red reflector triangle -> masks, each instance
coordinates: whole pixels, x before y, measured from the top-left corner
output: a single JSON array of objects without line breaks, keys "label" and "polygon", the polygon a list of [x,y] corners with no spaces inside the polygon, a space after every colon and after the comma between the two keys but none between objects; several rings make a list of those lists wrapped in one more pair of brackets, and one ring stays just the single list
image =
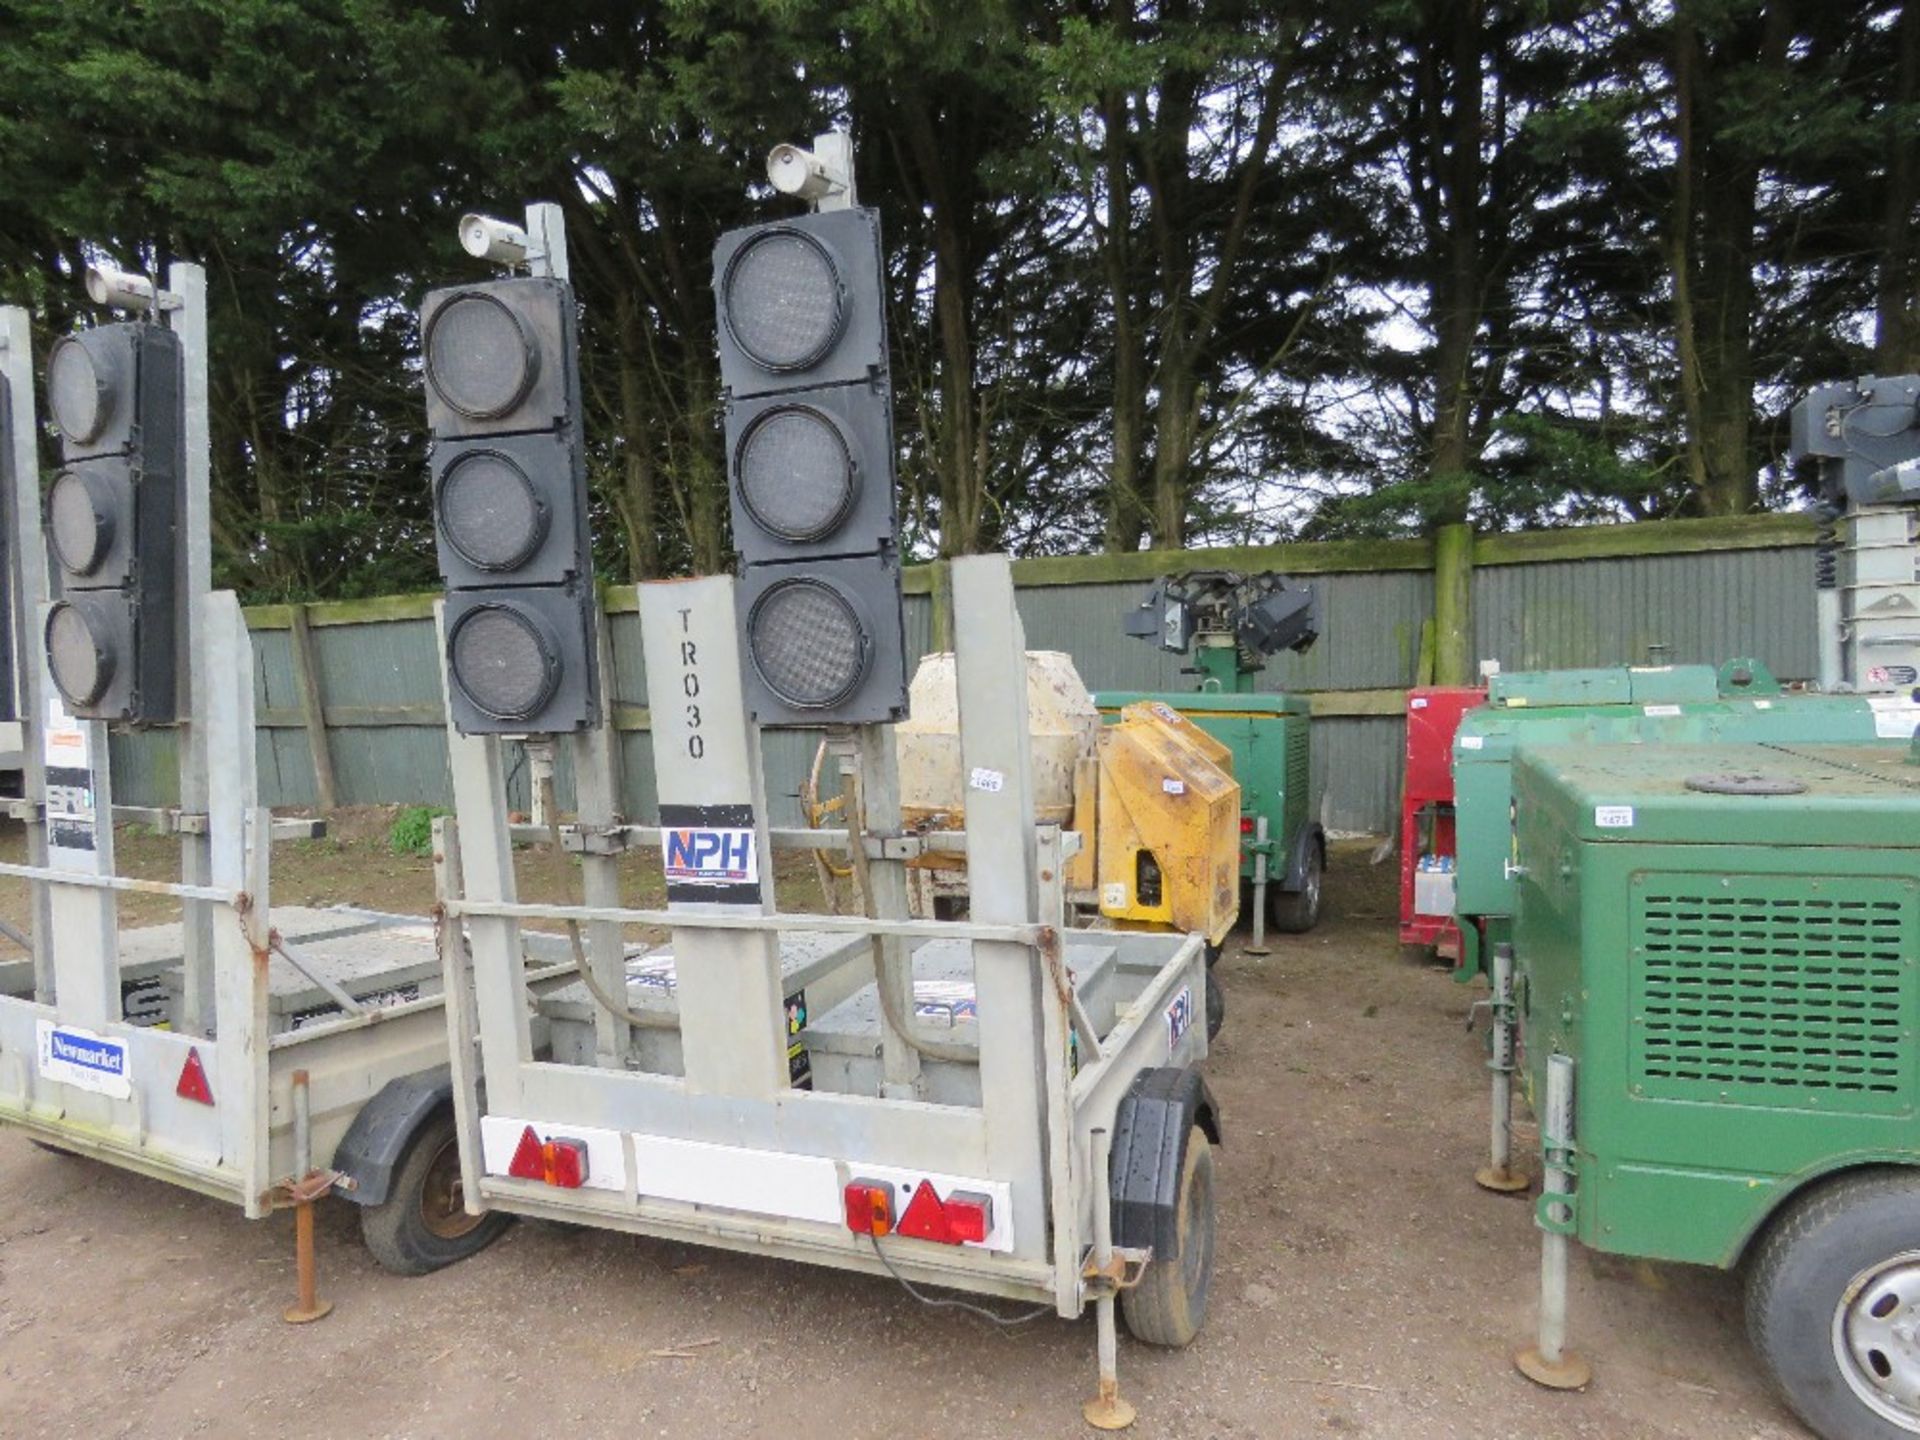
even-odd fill
[{"label": "red reflector triangle", "polygon": [[198,1051],[197,1047],[191,1047],[176,1086],[176,1092],[180,1097],[212,1107],[214,1102],[205,1068]]},{"label": "red reflector triangle", "polygon": [[545,1169],[542,1142],[533,1127],[529,1125],[524,1130],[509,1166],[508,1172],[511,1177],[535,1180],[545,1180]]},{"label": "red reflector triangle", "polygon": [[895,1228],[898,1235],[950,1244],[954,1241],[945,1207],[930,1182],[923,1180],[916,1189],[914,1195]]}]

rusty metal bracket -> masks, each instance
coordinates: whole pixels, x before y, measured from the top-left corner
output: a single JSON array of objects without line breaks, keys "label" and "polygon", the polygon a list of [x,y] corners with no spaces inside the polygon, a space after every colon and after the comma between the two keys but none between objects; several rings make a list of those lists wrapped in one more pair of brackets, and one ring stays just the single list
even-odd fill
[{"label": "rusty metal bracket", "polygon": [[1091,1298],[1127,1291],[1139,1285],[1152,1258],[1151,1247],[1116,1247],[1112,1251],[1111,1261],[1103,1268],[1096,1261],[1092,1247],[1088,1247],[1083,1262],[1081,1277],[1084,1296]]},{"label": "rusty metal bracket", "polygon": [[349,1177],[337,1171],[315,1169],[300,1179],[290,1178],[276,1182],[267,1193],[270,1204],[276,1209],[294,1208],[301,1204],[309,1204],[325,1197],[335,1189],[347,1190],[354,1188],[356,1183]]}]

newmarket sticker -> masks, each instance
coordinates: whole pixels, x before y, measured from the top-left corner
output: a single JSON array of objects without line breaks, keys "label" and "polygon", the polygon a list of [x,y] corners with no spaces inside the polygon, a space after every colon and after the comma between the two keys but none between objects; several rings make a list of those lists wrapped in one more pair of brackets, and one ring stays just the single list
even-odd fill
[{"label": "newmarket sticker", "polygon": [[128,1048],[123,1041],[45,1019],[36,1022],[39,1075],[47,1079],[124,1100],[131,1097],[131,1084]]}]

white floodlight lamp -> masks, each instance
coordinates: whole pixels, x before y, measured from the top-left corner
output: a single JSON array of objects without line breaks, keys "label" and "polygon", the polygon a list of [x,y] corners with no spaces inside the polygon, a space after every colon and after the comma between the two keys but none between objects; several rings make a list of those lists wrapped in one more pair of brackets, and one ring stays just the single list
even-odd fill
[{"label": "white floodlight lamp", "polygon": [[147,310],[156,307],[156,293],[154,283],[145,276],[120,270],[112,265],[97,263],[88,266],[84,279],[85,291],[95,305],[127,310]]},{"label": "white floodlight lamp", "polygon": [[784,143],[772,149],[767,162],[768,179],[777,191],[814,204],[850,190],[850,178],[845,167],[833,157],[789,143]]},{"label": "white floodlight lamp", "polygon": [[504,266],[517,266],[525,263],[531,246],[527,231],[523,226],[470,211],[459,221],[459,233],[463,248],[474,258],[485,259]]}]

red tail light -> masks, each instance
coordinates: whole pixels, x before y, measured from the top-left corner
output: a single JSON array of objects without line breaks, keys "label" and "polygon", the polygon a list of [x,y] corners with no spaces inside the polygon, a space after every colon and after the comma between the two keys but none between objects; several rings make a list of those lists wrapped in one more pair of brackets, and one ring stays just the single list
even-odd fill
[{"label": "red tail light", "polygon": [[1253,816],[1243,815],[1240,822],[1240,831],[1242,835],[1249,835],[1255,833],[1256,823]]},{"label": "red tail light", "polygon": [[922,1239],[944,1244],[983,1243],[992,1228],[990,1196],[970,1192],[955,1192],[943,1201],[929,1181],[921,1181],[896,1229],[901,1236]]},{"label": "red tail light", "polygon": [[210,1106],[215,1103],[211,1092],[209,1080],[197,1047],[191,1047],[176,1085],[176,1094],[183,1098]]},{"label": "red tail light", "polygon": [[969,1243],[984,1244],[993,1227],[991,1197],[985,1194],[956,1191],[947,1198],[945,1206],[952,1243]]},{"label": "red tail light", "polygon": [[882,1237],[893,1232],[892,1187],[882,1182],[855,1180],[846,1186],[844,1192],[845,1219],[848,1229],[854,1233]]},{"label": "red tail light", "polygon": [[588,1149],[583,1141],[558,1137],[543,1142],[532,1126],[526,1126],[507,1171],[512,1177],[539,1181],[562,1188],[581,1188],[588,1174]]}]

